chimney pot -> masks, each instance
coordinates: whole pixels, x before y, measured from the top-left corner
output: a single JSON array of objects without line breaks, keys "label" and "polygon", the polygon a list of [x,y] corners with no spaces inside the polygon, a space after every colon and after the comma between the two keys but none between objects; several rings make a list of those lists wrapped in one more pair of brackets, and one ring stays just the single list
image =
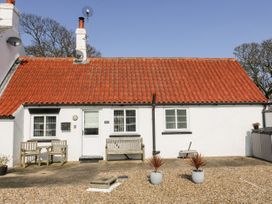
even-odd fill
[{"label": "chimney pot", "polygon": [[6,0],[6,3],[9,3],[15,5],[16,0]]},{"label": "chimney pot", "polygon": [[79,28],[84,28],[84,17],[79,17]]}]

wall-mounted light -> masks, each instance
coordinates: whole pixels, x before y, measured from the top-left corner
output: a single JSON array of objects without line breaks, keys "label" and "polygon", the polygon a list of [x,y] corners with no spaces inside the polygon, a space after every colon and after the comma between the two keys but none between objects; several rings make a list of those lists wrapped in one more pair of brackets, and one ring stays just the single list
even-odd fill
[{"label": "wall-mounted light", "polygon": [[7,43],[15,47],[16,47],[20,46],[22,42],[21,39],[20,39],[16,37],[9,37],[7,41]]},{"label": "wall-mounted light", "polygon": [[77,121],[78,120],[78,116],[77,115],[73,115],[73,121]]}]

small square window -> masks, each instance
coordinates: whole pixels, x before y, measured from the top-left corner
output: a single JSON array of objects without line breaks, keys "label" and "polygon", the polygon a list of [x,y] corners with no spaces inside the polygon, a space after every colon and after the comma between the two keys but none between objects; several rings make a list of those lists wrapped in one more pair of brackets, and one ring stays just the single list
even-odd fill
[{"label": "small square window", "polygon": [[33,136],[35,137],[56,136],[56,116],[49,116],[43,115],[45,116],[33,116]]},{"label": "small square window", "polygon": [[165,112],[165,125],[166,129],[172,130],[181,129],[187,129],[187,113],[186,109],[166,109]]},{"label": "small square window", "polygon": [[114,132],[135,132],[136,130],[136,110],[114,110]]}]

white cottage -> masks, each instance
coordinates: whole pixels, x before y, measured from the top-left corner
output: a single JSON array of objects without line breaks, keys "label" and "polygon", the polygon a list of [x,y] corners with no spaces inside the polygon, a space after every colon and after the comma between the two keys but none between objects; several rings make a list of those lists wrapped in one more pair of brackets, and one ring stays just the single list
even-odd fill
[{"label": "white cottage", "polygon": [[145,146],[146,157],[150,157],[154,153],[159,151],[161,156],[165,158],[176,158],[180,149],[186,149],[192,140],[192,147],[207,156],[244,156],[250,154],[250,142],[248,136],[254,122],[262,122],[262,111],[267,100],[261,92],[250,79],[243,69],[235,59],[209,58],[86,58],[86,48],[84,23],[82,17],[77,32],[77,48],[80,52],[77,60],[70,58],[50,58],[20,57],[11,68],[17,71],[9,76],[7,85],[3,89],[0,96],[0,152],[9,155],[13,158],[10,164],[17,164],[19,160],[19,142],[34,139],[42,141],[55,139],[68,140],[68,161],[76,161],[83,156],[93,156],[105,158],[105,148],[106,138],[115,137],[141,137]]}]

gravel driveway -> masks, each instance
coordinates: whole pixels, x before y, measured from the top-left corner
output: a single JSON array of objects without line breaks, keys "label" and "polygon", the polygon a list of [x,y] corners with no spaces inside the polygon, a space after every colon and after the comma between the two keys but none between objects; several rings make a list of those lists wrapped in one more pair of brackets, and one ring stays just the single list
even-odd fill
[{"label": "gravel driveway", "polygon": [[[188,160],[177,159],[173,160],[166,160],[166,164],[162,168],[164,176],[163,184],[156,186],[151,185],[148,181],[148,175],[151,170],[148,164],[139,161],[87,163],[83,164],[70,162],[61,167],[60,164],[54,164],[48,167],[46,166],[39,167],[32,165],[25,169],[20,168],[16,168],[12,170],[5,176],[0,177],[0,203],[272,203],[272,164],[267,162],[251,158],[239,157],[227,157],[223,158],[208,158],[208,163],[205,169],[205,182],[201,185],[194,184],[190,179],[190,173],[192,168],[188,165]],[[129,179],[125,181],[116,189],[111,193],[102,193],[86,192],[90,182],[95,176],[112,176],[128,175]]]}]

